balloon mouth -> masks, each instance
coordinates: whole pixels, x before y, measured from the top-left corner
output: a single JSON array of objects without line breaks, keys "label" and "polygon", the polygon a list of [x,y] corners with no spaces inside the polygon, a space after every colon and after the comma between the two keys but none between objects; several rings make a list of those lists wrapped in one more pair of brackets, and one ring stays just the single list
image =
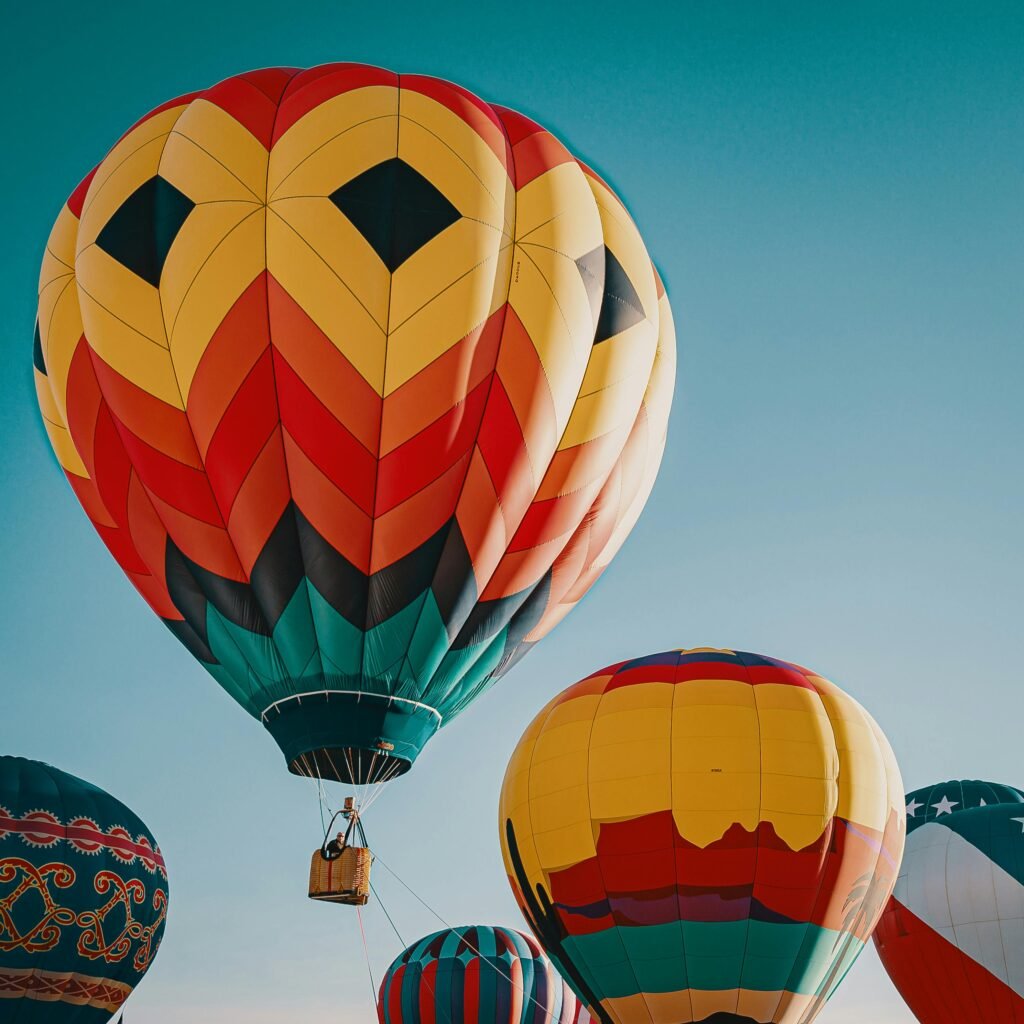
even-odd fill
[{"label": "balloon mouth", "polygon": [[372,785],[389,781],[408,772],[425,744],[441,726],[441,715],[434,709],[416,701],[376,694],[343,690],[322,690],[290,696],[274,703],[263,711],[261,719],[283,752],[290,772],[300,776],[357,785]]}]

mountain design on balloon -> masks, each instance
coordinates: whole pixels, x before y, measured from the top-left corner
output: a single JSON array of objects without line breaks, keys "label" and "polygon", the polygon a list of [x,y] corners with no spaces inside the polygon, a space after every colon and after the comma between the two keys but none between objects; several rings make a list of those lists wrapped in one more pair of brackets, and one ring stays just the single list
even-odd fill
[{"label": "mountain design on balloon", "polygon": [[[846,908],[834,903],[818,904],[816,891],[800,886],[807,874],[821,871],[824,887],[841,874],[856,877],[873,874],[885,839],[884,834],[837,818],[808,846],[796,851],[777,835],[771,822],[760,822],[753,833],[734,823],[720,839],[701,847],[679,834],[670,811],[629,821],[602,823],[598,837],[596,857],[550,875],[552,906],[566,926],[571,921],[574,934],[584,934],[588,926],[578,918],[588,919],[594,933],[613,925],[630,926],[659,925],[680,920],[711,923],[745,921],[773,924],[809,924],[841,931]],[[679,878],[721,878],[726,863],[736,877],[746,879],[736,883],[681,884]],[[630,854],[637,846],[648,851],[674,851],[671,857],[660,852],[641,857]]]},{"label": "mountain design on balloon", "polygon": [[807,669],[771,658],[735,651],[682,649],[610,666],[569,688],[542,710],[521,740],[509,764],[501,799],[502,843],[515,898],[545,950],[601,1024],[637,1024],[649,1020],[807,1024],[816,1017],[863,948],[894,885],[905,833],[899,771],[884,735],[867,713],[838,687]]},{"label": "mountain design on balloon", "polygon": [[660,466],[674,381],[675,343],[669,303],[637,229],[612,189],[537,123],[443,81],[349,63],[304,70],[267,68],[159,106],[129,130],[71,196],[52,230],[41,272],[34,363],[37,395],[50,440],[75,494],[118,563],[156,613],[233,698],[270,730],[294,773],[362,784],[406,772],[427,740],[500,677],[575,606],[618,551],[643,508]]}]

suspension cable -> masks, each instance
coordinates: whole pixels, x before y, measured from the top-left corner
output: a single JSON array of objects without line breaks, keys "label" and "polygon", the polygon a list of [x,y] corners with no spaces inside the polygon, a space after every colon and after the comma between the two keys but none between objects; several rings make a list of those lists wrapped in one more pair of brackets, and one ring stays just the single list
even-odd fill
[{"label": "suspension cable", "polygon": [[[493,967],[498,974],[515,988],[519,990],[522,995],[536,1006],[543,1014],[547,1014],[548,1008],[543,1006],[517,982],[498,966],[497,957],[493,960],[472,945],[467,939],[465,935],[461,935],[460,940],[476,955]],[[450,930],[454,930],[453,926],[428,904],[388,865],[379,856],[375,856],[375,860],[379,862],[418,902]]]},{"label": "suspension cable", "polygon": [[372,971],[365,930],[362,917],[362,908],[357,906],[357,917],[363,945],[365,959],[371,991],[371,1004],[376,1008],[377,1000],[377,990]]},{"label": "suspension cable", "polygon": [[[398,930],[378,893],[371,882],[371,890],[379,906],[380,906],[403,948],[408,946]],[[451,1018],[447,1010],[442,1006],[437,1006],[436,994],[433,987],[426,978],[425,974],[421,974],[421,978],[435,1004],[435,1008],[439,1009],[444,1018],[445,1024],[452,1024]],[[382,988],[385,983],[382,979]]]}]

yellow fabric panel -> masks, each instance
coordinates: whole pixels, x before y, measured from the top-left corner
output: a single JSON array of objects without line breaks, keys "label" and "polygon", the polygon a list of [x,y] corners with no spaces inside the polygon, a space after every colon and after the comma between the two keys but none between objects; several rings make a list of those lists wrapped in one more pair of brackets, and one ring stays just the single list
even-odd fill
[{"label": "yellow fabric panel", "polygon": [[[559,450],[568,449],[614,431],[628,432],[635,420],[647,379],[646,374],[637,374],[630,377],[623,378],[599,391],[578,397],[569,422],[559,443]],[[614,452],[609,452],[608,464],[603,474],[605,478],[614,466]],[[603,344],[612,345],[613,340]]]},{"label": "yellow fabric panel", "polygon": [[835,813],[839,762],[830,723],[819,696],[811,690],[799,687],[770,684],[753,687],[757,705],[761,740],[762,790],[761,818],[773,824],[778,835],[793,849],[799,849],[811,843],[819,836]]},{"label": "yellow fabric panel", "polygon": [[78,220],[65,203],[61,208],[48,238],[40,271],[40,288],[55,277],[64,275],[73,271],[77,242]]},{"label": "yellow fabric panel", "polygon": [[[187,103],[183,103],[146,119],[142,124],[134,128],[110,150],[96,171],[87,191],[82,210],[82,223],[89,217],[97,226],[89,236],[88,241],[94,240],[95,236],[126,196],[135,189],[130,189],[116,200],[110,200],[106,195],[108,183],[115,182],[113,192],[120,192],[121,188],[116,182],[123,178],[122,170],[127,165],[131,165],[139,153],[159,153],[168,134],[187,107]],[[98,201],[104,212],[93,212],[92,207]],[[139,178],[135,187],[147,179]]]},{"label": "yellow fabric panel", "polygon": [[70,433],[66,427],[43,416],[44,424],[52,449],[61,466],[66,472],[88,479],[89,475],[71,437]]},{"label": "yellow fabric panel", "polygon": [[336,275],[329,263],[270,208],[267,225],[267,262],[269,271],[379,395],[383,393],[386,335],[350,287]]},{"label": "yellow fabric panel", "polygon": [[[871,716],[861,705],[832,682],[819,676],[813,676],[812,681],[818,689],[832,722],[840,758],[839,803],[836,813],[849,820],[883,832],[892,810],[904,821],[905,809],[902,779],[889,743]],[[851,785],[851,776],[857,781]]]},{"label": "yellow fabric panel", "polygon": [[630,818],[667,809],[671,804],[671,707],[674,686],[663,683],[647,683],[635,686],[615,689],[603,695],[595,715],[590,743],[589,770],[591,813],[593,818],[605,821]]},{"label": "yellow fabric panel", "polygon": [[553,167],[529,182],[516,193],[516,239],[522,244],[552,249],[575,258],[591,252],[605,241],[598,208],[586,177],[576,163],[568,162]]},{"label": "yellow fabric panel", "polygon": [[[394,154],[397,132],[398,90],[390,86],[370,86],[346,92],[327,100],[305,114],[276,141],[271,152],[267,194],[271,200],[293,195],[326,195],[335,189],[356,168],[354,174]],[[345,172],[325,191],[311,191],[306,187],[311,181],[322,182],[324,166],[337,157],[353,162],[334,166]],[[291,179],[301,167],[304,174],[311,160],[317,169],[307,178]],[[388,145],[377,140],[390,138],[390,149],[383,155]]]},{"label": "yellow fabric panel", "polygon": [[[186,402],[196,370],[211,338],[242,293],[263,271],[265,264],[266,208],[258,206],[237,224],[209,254],[200,271],[189,286],[173,321],[167,322],[171,333],[170,344],[175,372],[182,396]],[[174,249],[163,275],[176,279],[171,265]]]},{"label": "yellow fabric panel", "polygon": [[42,418],[47,421],[62,429],[66,429],[66,424],[60,411],[57,407],[46,375],[42,373],[37,369],[33,368],[33,382]]},{"label": "yellow fabric panel", "polygon": [[403,90],[401,98],[401,116],[398,139],[398,155],[432,182],[459,210],[464,217],[482,221],[510,238],[515,195],[507,169],[487,143],[461,118],[442,104],[420,93]]},{"label": "yellow fabric panel", "polygon": [[818,695],[809,689],[772,684],[754,687],[761,734],[762,784],[761,819],[772,823],[778,835],[793,849],[803,848],[819,837],[835,813],[838,795],[839,759],[829,720]]},{"label": "yellow fabric panel", "polygon": [[[173,348],[178,319],[183,304],[194,299],[194,293],[201,277],[208,277],[210,272],[207,262],[217,255],[218,247],[223,245],[233,250],[232,235],[253,213],[258,213],[261,232],[255,252],[245,254],[245,262],[249,268],[255,268],[254,276],[264,268],[262,228],[263,218],[263,205],[246,202],[225,201],[205,204],[194,209],[181,228],[164,264],[159,287],[161,308],[166,332],[170,337]],[[254,236],[243,226],[242,231],[249,240]]]},{"label": "yellow fabric panel", "polygon": [[[581,276],[573,260],[554,252],[534,247],[528,252],[517,245],[513,258],[512,282],[508,301],[529,334],[550,387],[557,434],[561,436],[567,424],[579,392],[592,344],[594,321]],[[550,456],[543,452],[537,461],[543,466]]]},{"label": "yellow fabric panel", "polygon": [[534,764],[541,764],[548,759],[568,749],[577,750],[584,757],[589,746],[591,730],[600,699],[599,695],[578,698],[570,703],[552,706],[547,712],[543,727],[533,739],[533,752],[530,758]]},{"label": "yellow fabric panel", "polygon": [[865,711],[871,729],[875,736],[882,758],[888,785],[888,802],[890,814],[895,814],[900,826],[899,852],[901,857],[905,839],[906,817],[906,808],[905,789],[898,763],[893,750],[887,738],[872,716]]},{"label": "yellow fabric panel", "polygon": [[648,419],[649,440],[644,465],[642,482],[633,496],[627,509],[617,523],[605,546],[593,563],[597,572],[609,565],[634,527],[652,491],[657,478],[667,437],[667,429],[675,382],[676,353],[674,324],[668,299],[663,296],[659,303],[659,335],[656,355],[642,405]]},{"label": "yellow fabric panel", "polygon": [[512,818],[523,846],[521,853],[533,876],[575,863],[578,858],[594,855],[594,843],[586,776],[591,723],[600,697],[593,694],[568,703],[551,702],[537,718],[518,745],[501,796],[501,820]]},{"label": "yellow fabric panel", "polygon": [[385,388],[385,395],[392,393],[486,320],[505,300],[512,254],[511,245],[498,248],[504,237],[492,229],[462,219],[406,261],[393,275]]},{"label": "yellow fabric panel", "polygon": [[392,331],[400,328],[435,302],[445,300],[448,290],[457,291],[462,285],[462,280],[485,267],[486,299],[473,301],[465,312],[451,311],[456,320],[446,333],[460,338],[484,320],[489,312],[504,302],[507,292],[509,258],[505,262],[505,274],[500,280],[496,280],[494,262],[500,250],[511,247],[509,241],[495,228],[463,218],[448,227],[399,266],[394,273],[390,306],[390,322]]},{"label": "yellow fabric panel", "polygon": [[[370,251],[364,238],[346,217],[341,214],[330,200],[322,196],[306,196],[279,200],[270,205],[272,219],[279,218],[312,249],[316,252],[330,270],[351,292],[383,333],[387,327],[391,285],[391,277],[385,265]],[[279,267],[281,260],[275,260],[272,245],[269,250],[271,263]]]},{"label": "yellow fabric panel", "polygon": [[657,338],[656,321],[645,319],[615,336],[594,346],[585,379],[581,388],[581,395],[588,395],[625,380],[633,380],[637,395],[630,423],[634,421],[649,384],[655,355]]},{"label": "yellow fabric panel", "polygon": [[840,762],[838,804],[836,813],[845,819],[882,832],[888,818],[889,802],[885,760],[882,755],[870,718],[859,704],[833,684],[819,677],[814,677],[813,682],[818,687],[823,702],[831,720]]},{"label": "yellow fabric panel", "polygon": [[[172,134],[167,143],[161,169],[162,175],[197,203],[215,199],[220,200],[265,201],[269,158],[266,149],[241,123],[220,107],[202,98],[197,98],[189,105],[175,124]],[[216,171],[217,164],[230,174],[229,181]]]},{"label": "yellow fabric panel", "polygon": [[[374,119],[336,134],[305,154],[283,181],[274,185],[274,176],[280,165],[280,149],[287,146],[291,133],[287,133],[272,150],[270,158],[270,199],[272,203],[299,196],[329,196],[340,187],[374,166],[395,156],[397,149],[398,117],[393,115]],[[364,241],[367,256],[375,258],[372,248]]]},{"label": "yellow fabric panel", "polygon": [[[133,328],[93,300],[80,285],[79,294],[83,323],[92,350],[124,377],[155,397],[179,409],[185,408],[174,375],[170,353],[162,342],[156,342]],[[152,288],[154,297],[159,294]]]},{"label": "yellow fabric panel", "polygon": [[[167,344],[159,294],[158,290],[112,258],[94,244],[79,253],[76,262],[77,283],[80,299],[87,295],[93,304],[99,306],[116,315],[119,320],[155,345],[166,348]],[[131,379],[130,365],[133,355],[131,351],[117,351],[108,346],[104,337],[96,336],[87,311],[89,304],[81,300],[83,324],[91,346],[97,352],[102,351],[106,360],[114,366]]]},{"label": "yellow fabric panel", "polygon": [[67,423],[67,382],[71,362],[82,334],[82,327],[76,291],[72,274],[66,273],[54,279],[41,290],[39,295],[38,322],[41,346],[47,371],[46,384],[60,422]]},{"label": "yellow fabric panel", "polygon": [[[594,855],[595,849],[586,771],[591,723],[585,719],[577,717],[554,721],[555,713],[562,709],[556,708],[549,715],[542,735],[547,741],[542,749],[539,741],[533,752],[528,779],[528,805],[526,809],[540,869],[551,871]],[[562,774],[566,760],[576,760],[577,767],[569,779]]]},{"label": "yellow fabric panel", "polygon": [[[515,194],[515,237],[520,244],[532,230],[538,233],[537,244],[515,246],[508,302],[529,334],[550,387],[556,428],[556,443],[567,424],[589,361],[595,329],[594,312],[575,261],[602,244],[601,222],[593,196],[582,172],[575,163],[566,163],[543,173]],[[546,465],[552,452],[530,452],[535,464]]]}]

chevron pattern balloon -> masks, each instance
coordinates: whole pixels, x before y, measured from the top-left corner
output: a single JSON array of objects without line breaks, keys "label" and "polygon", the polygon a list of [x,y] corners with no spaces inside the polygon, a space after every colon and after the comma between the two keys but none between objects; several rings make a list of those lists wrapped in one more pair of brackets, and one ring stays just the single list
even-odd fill
[{"label": "chevron pattern balloon", "polygon": [[167,910],[167,874],[163,857],[150,831],[133,812],[103,790],[44,763],[4,755],[0,759],[0,1020],[14,1024],[103,1024],[113,1017],[149,968],[161,943]]},{"label": "chevron pattern balloon", "polygon": [[914,791],[907,796],[907,844],[896,887],[873,936],[879,955],[893,982],[921,1024],[1024,1024],[1024,792],[1009,786],[973,780],[945,782]]},{"label": "chevron pattern balloon", "polygon": [[420,940],[401,953],[386,973],[379,990],[378,1013],[380,1024],[576,1024],[581,1020],[576,997],[542,952],[535,939],[504,927],[472,926],[439,931]]},{"label": "chevron pattern balloon", "polygon": [[730,1024],[806,1024],[817,1016],[869,938],[897,876],[904,836],[901,778],[887,740],[871,717],[838,687],[804,667],[736,650],[671,650],[608,667],[569,688],[542,710],[522,737],[507,768],[500,804],[501,837],[507,872],[517,901],[545,950],[600,1024]]},{"label": "chevron pattern balloon", "polygon": [[121,568],[178,638],[236,700],[271,731],[294,773],[357,781],[407,770],[424,744],[561,620],[601,574],[637,520],[659,470],[673,388],[675,344],[669,303],[636,227],[610,187],[537,123],[446,82],[341,63],[304,71],[276,68],[246,74],[162,105],[128,131],[70,197],[50,235],[40,279],[34,373],[39,403],[53,447],[79,500]]}]

